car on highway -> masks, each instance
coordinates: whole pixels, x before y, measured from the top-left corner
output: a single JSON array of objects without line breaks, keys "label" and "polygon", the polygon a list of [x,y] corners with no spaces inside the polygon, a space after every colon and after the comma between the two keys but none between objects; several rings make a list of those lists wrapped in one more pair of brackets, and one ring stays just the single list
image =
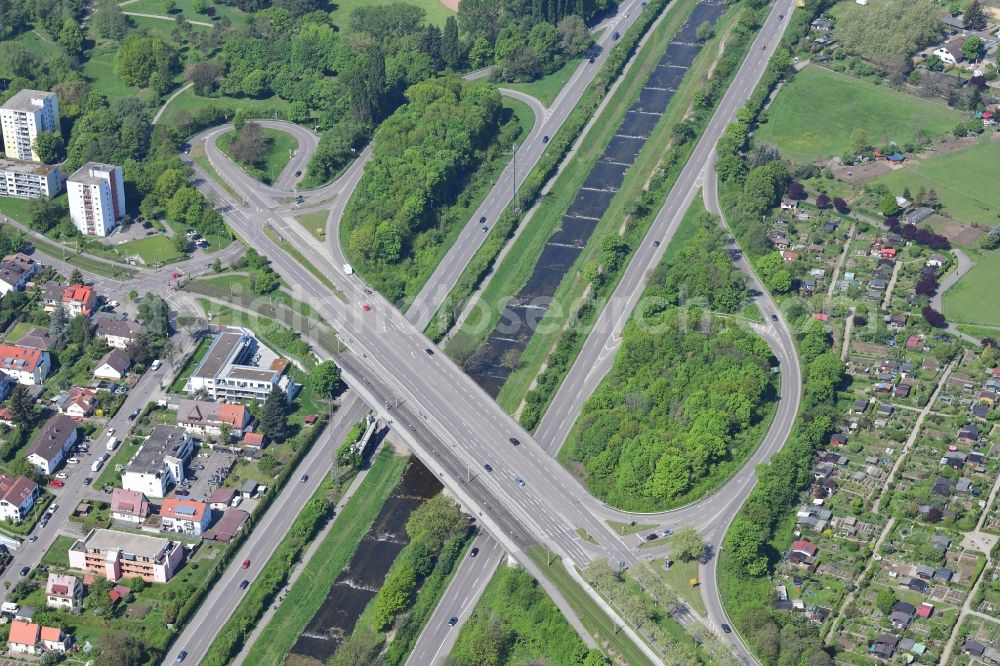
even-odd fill
[{"label": "car on highway", "polygon": [[175,660],[175,662],[181,662],[185,660],[188,654],[186,650],[181,650],[178,654]]},{"label": "car on highway", "polygon": [[128,417],[129,421],[135,420],[136,417],[141,413],[140,409],[137,408],[131,412]]},{"label": "car on highway", "polygon": [[549,142],[549,138],[551,138],[547,135],[544,135],[542,141],[545,145],[546,144]]},{"label": "car on highway", "polygon": [[432,349],[430,348],[426,348],[424,352],[428,355],[433,355],[434,353]]},{"label": "car on highway", "polygon": [[470,552],[470,557],[475,558],[478,554],[479,552],[479,548],[472,548]]},{"label": "car on highway", "polygon": [[65,472],[60,472],[55,475],[55,478],[58,479],[64,480],[68,478],[68,474],[64,473]]},{"label": "car on highway", "polygon": [[779,14],[778,17],[779,20],[783,20],[784,19],[784,15],[783,14]]},{"label": "car on highway", "polygon": [[778,321],[778,316],[775,314],[771,314],[771,320],[774,321]]},{"label": "car on highway", "polygon": [[295,173],[295,177],[299,177],[302,175],[302,171],[301,170],[297,170]]},{"label": "car on highway", "polygon": [[300,482],[304,482],[308,481],[309,477],[309,475],[307,474],[303,474],[300,479]]},{"label": "car on highway", "polygon": [[730,625],[724,623],[720,625],[724,632],[728,634],[732,632]]},{"label": "car on highway", "polygon": [[55,487],[63,487],[65,484],[63,480],[58,479],[54,479],[50,481],[50,486]]},{"label": "car on highway", "polygon": [[451,628],[452,627],[456,626],[458,622],[458,618],[454,616],[450,618],[449,617],[448,624]]},{"label": "car on highway", "polygon": [[27,576],[30,572],[30,567],[28,566],[24,566],[20,571],[20,575],[23,576]]},{"label": "car on highway", "polygon": [[251,563],[251,559],[245,559],[242,564],[241,567],[243,569],[248,569]]},{"label": "car on highway", "polygon": [[487,463],[483,465],[484,469],[489,473],[493,473],[493,469],[491,465]]},{"label": "car on highway", "polygon": [[659,534],[655,533],[650,533],[652,534],[648,534],[645,538],[646,541],[653,541],[659,538]]},{"label": "car on highway", "polygon": [[653,246],[655,247],[659,247],[660,243],[660,241],[658,240],[654,240],[653,242]]},{"label": "car on highway", "polygon": [[589,63],[592,64],[594,64],[595,60],[594,56],[589,58]]},{"label": "car on highway", "polygon": [[617,31],[615,31],[612,35],[612,39],[615,41],[617,41],[620,37],[620,33]]},{"label": "car on highway", "polygon": [[766,49],[766,45],[762,45],[761,47],[761,51],[765,51]]},{"label": "car on highway", "polygon": [[367,312],[371,310],[371,306],[368,304],[363,304],[361,308],[363,311]]},{"label": "car on highway", "polygon": [[29,541],[30,543],[34,543],[38,539],[37,535],[34,535],[34,534],[29,537]]},{"label": "car on highway", "polygon": [[485,225],[487,220],[488,219],[484,216],[483,215],[480,219],[479,223],[482,225]]},{"label": "car on highway", "polygon": [[109,427],[106,432],[107,436],[112,436],[115,434],[116,430],[114,427]]},{"label": "car on highway", "polygon": [[523,478],[519,476],[515,476],[515,480],[517,484],[521,487],[525,487],[525,482]]},{"label": "car on highway", "polygon": [[515,446],[518,446],[520,443],[519,439],[518,439],[514,437],[510,437],[509,440],[510,443]]},{"label": "car on highway", "polygon": [[672,530],[668,529],[664,529],[661,535],[665,538],[670,536],[673,534]]},{"label": "car on highway", "polygon": [[250,581],[246,579],[243,579],[239,585],[240,590],[244,590],[249,586],[250,582]]},{"label": "car on highway", "polygon": [[89,486],[92,482],[94,478],[89,476],[85,478],[83,482],[85,486]]}]

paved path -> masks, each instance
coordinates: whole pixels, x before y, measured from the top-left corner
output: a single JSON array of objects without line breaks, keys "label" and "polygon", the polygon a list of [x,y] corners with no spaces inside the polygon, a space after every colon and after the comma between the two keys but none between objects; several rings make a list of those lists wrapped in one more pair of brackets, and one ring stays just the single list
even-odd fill
[{"label": "paved path", "polygon": [[[167,21],[171,22],[175,22],[175,18],[161,15],[144,13],[123,11],[123,15],[138,17]],[[207,22],[195,20],[189,20],[188,22],[194,25],[197,25],[205,27],[213,27],[214,24]]]},{"label": "paved path", "polygon": [[891,299],[901,266],[902,262],[897,260],[894,264],[893,272],[887,287],[885,293],[880,310],[890,310]]},{"label": "paved path", "polygon": [[830,299],[833,297],[840,271],[850,250],[851,245],[855,237],[857,227],[856,223],[852,223],[849,230],[848,237],[844,245],[843,250],[837,260],[831,275],[830,283],[827,294],[827,298]]}]

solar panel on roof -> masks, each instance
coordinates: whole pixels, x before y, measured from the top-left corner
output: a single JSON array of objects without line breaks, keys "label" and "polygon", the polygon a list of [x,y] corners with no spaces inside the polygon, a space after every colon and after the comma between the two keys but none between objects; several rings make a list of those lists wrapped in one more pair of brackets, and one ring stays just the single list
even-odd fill
[{"label": "solar panel on roof", "polygon": [[181,505],[175,508],[175,513],[183,515],[193,516],[196,512],[194,507]]}]

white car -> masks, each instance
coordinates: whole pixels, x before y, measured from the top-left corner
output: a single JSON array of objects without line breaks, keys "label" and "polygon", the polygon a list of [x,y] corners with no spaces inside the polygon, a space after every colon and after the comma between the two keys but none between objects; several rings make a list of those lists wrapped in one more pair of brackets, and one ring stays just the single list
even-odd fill
[{"label": "white car", "polygon": [[55,478],[58,479],[64,480],[68,478],[68,474],[64,473],[65,472],[60,472],[55,475]]},{"label": "white car", "polygon": [[112,427],[110,429],[109,427],[106,434],[109,436],[115,435],[116,429]]},{"label": "white car", "polygon": [[67,460],[68,465],[69,464],[78,464],[81,462],[79,458],[75,457],[72,457]]}]

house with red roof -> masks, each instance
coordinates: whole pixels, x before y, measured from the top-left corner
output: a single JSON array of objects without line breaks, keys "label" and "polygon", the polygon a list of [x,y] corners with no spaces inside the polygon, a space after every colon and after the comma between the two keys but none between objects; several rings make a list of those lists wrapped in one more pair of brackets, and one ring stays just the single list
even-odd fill
[{"label": "house with red roof", "polygon": [[17,345],[1,344],[0,349],[0,371],[18,383],[29,385],[41,385],[49,373],[51,362],[49,353],[43,350]]},{"label": "house with red roof", "polygon": [[112,492],[111,505],[111,513],[112,519],[135,524],[143,522],[150,515],[150,506],[148,500],[141,492],[116,487]]},{"label": "house with red roof", "polygon": [[96,309],[98,299],[97,295],[92,286],[77,284],[72,284],[63,289],[61,303],[68,317],[72,318],[81,314],[89,317]]},{"label": "house with red roof", "polygon": [[933,613],[934,609],[933,604],[923,602],[916,610],[916,616],[919,618],[927,619],[931,617]]},{"label": "house with red roof", "polygon": [[164,531],[194,535],[199,536],[207,529],[211,522],[211,509],[207,503],[183,499],[168,498],[163,500],[160,510],[160,515]]},{"label": "house with red roof", "polygon": [[64,653],[69,649],[72,643],[71,637],[65,634],[61,628],[41,626],[40,637],[42,646],[45,650]]},{"label": "house with red roof", "polygon": [[894,259],[897,254],[897,249],[890,247],[884,247],[879,251],[880,257],[887,259]]},{"label": "house with red roof", "polygon": [[39,645],[40,625],[33,623],[18,621],[13,621],[10,626],[10,630],[8,640],[8,648],[11,653],[30,654],[39,654],[41,650]]}]

